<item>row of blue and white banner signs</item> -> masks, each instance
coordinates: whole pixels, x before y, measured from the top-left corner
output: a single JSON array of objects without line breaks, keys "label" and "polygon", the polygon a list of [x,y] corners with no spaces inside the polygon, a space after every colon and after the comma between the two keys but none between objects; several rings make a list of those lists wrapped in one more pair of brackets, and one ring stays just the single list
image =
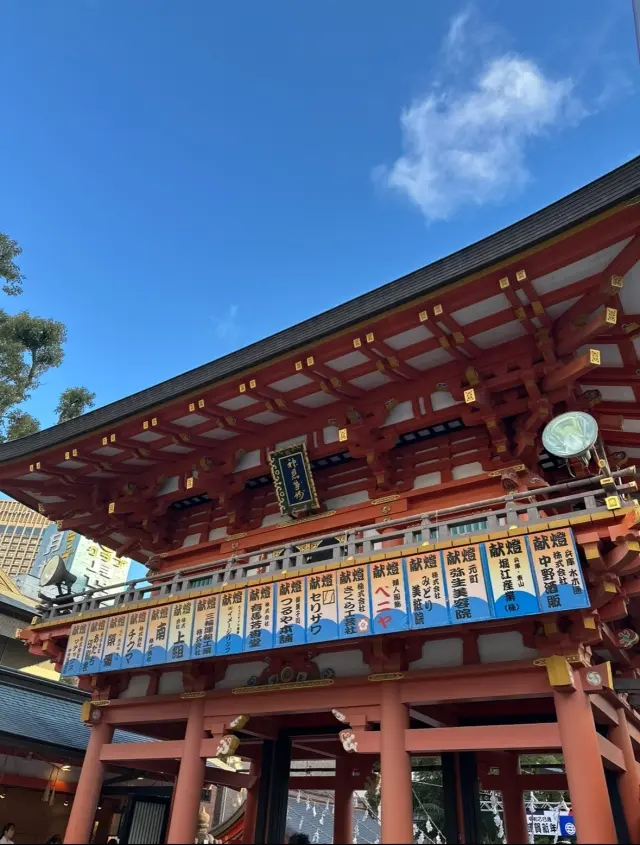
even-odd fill
[{"label": "row of blue and white banner signs", "polygon": [[408,556],[283,577],[229,589],[214,590],[167,604],[157,604],[75,623],[71,629],[62,674],[71,676],[145,667],[169,663],[396,632],[441,627],[576,609],[588,606],[589,602],[571,529],[563,528],[431,551]]}]

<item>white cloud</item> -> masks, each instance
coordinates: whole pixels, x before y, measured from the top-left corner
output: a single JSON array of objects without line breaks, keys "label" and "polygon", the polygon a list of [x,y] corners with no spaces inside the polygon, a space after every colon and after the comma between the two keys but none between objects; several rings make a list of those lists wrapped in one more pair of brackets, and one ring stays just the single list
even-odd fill
[{"label": "white cloud", "polygon": [[[533,60],[514,53],[496,53],[493,34],[487,28],[469,26],[471,13],[468,9],[453,18],[443,42],[443,52],[450,65],[455,64],[464,77],[463,82],[435,80],[427,93],[402,112],[401,125],[404,153],[390,167],[378,168],[375,175],[391,188],[405,195],[418,206],[428,220],[449,219],[460,207],[495,202],[523,186],[529,178],[525,155],[530,141],[558,127],[573,123],[587,114],[575,95],[572,79],[549,77]],[[466,72],[470,68],[479,68],[471,79]]]},{"label": "white cloud", "polygon": [[463,47],[466,35],[465,29],[471,18],[471,11],[470,6],[466,8],[452,17],[443,44],[443,50],[445,57],[449,59],[461,60],[463,56]]},{"label": "white cloud", "polygon": [[232,304],[224,315],[213,317],[215,332],[220,340],[228,340],[233,338],[237,333],[238,329],[237,318],[239,309],[237,305]]}]

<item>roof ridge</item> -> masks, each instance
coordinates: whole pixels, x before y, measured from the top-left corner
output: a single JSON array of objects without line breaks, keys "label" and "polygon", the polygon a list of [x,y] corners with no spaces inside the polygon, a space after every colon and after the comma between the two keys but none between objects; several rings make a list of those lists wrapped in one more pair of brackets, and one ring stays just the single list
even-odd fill
[{"label": "roof ridge", "polygon": [[373,317],[394,307],[405,304],[429,291],[433,291],[516,255],[640,194],[640,155],[522,219],[462,249],[301,322],[231,353],[68,421],[20,439],[0,445],[0,463],[59,444],[208,385],[222,380],[346,328],[362,319],[362,311]]},{"label": "roof ridge", "polygon": [[55,698],[62,699],[80,704],[91,697],[90,694],[63,682],[51,680],[28,674],[0,665],[0,684],[28,690],[33,693]]}]

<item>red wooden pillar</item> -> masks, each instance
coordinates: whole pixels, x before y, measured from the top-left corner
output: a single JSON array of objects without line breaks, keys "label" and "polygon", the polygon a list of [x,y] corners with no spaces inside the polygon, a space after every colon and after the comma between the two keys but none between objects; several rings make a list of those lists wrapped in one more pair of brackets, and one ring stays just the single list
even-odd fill
[{"label": "red wooden pillar", "polygon": [[111,741],[113,735],[114,727],[105,722],[101,722],[91,727],[90,736],[65,834],[65,843],[72,843],[89,842],[97,808],[104,775],[104,765],[101,761],[100,757],[103,746]]},{"label": "red wooden pillar", "polygon": [[411,843],[413,839],[413,823],[411,759],[405,748],[405,731],[409,725],[408,709],[402,702],[400,696],[400,688],[395,682],[382,682],[380,738],[382,841],[383,845],[394,843]]},{"label": "red wooden pillar", "polygon": [[349,757],[339,757],[336,762],[336,786],[334,794],[334,821],[333,842],[337,845],[351,845],[353,838],[353,791],[351,774],[352,770],[352,764]]},{"label": "red wooden pillar", "polygon": [[505,756],[505,762],[500,764],[501,786],[506,834],[509,845],[528,842],[528,831],[526,814],[522,791],[518,783],[519,767],[519,759],[517,754],[509,753]]},{"label": "red wooden pillar", "polygon": [[259,758],[251,761],[249,772],[251,776],[255,778],[254,782],[247,791],[244,816],[243,829],[243,837],[242,842],[251,845],[255,840],[255,829],[257,818],[258,797],[260,785],[260,778],[261,762]]},{"label": "red wooden pillar", "polygon": [[563,692],[556,689],[553,693],[572,808],[577,831],[578,844],[598,842],[604,845],[615,845],[617,838],[594,721],[589,698],[582,690]]},{"label": "red wooden pillar", "polygon": [[181,761],[174,791],[173,805],[167,838],[168,845],[178,845],[195,841],[205,768],[205,760],[201,756],[201,744],[204,734],[204,698],[192,699],[188,718]]},{"label": "red wooden pillar", "polygon": [[626,770],[619,775],[618,781],[621,800],[630,836],[631,843],[640,843],[640,777],[630,736],[626,713],[621,707],[618,711],[619,724],[609,729],[609,738],[622,752]]}]

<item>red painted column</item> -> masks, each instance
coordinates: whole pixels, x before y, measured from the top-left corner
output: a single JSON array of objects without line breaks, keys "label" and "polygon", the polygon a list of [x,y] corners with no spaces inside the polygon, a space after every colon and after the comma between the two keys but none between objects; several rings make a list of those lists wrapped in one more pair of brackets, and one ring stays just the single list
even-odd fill
[{"label": "red painted column", "polygon": [[509,753],[506,757],[504,764],[500,763],[501,787],[507,843],[528,843],[528,831],[525,806],[522,791],[518,785],[519,765],[518,755]]},{"label": "red painted column", "polygon": [[257,817],[258,796],[260,785],[260,780],[261,760],[251,760],[249,774],[256,778],[253,784],[247,791],[243,824],[243,837],[242,842],[251,845],[255,840],[255,829]]},{"label": "red painted column", "polygon": [[569,693],[554,690],[554,699],[572,808],[577,831],[578,844],[598,842],[604,845],[615,845],[617,838],[593,716],[588,696],[581,690]]},{"label": "red painted column", "polygon": [[405,751],[405,731],[409,725],[408,709],[400,700],[400,686],[393,682],[382,682],[380,741],[382,840],[383,845],[390,845],[394,843],[411,843],[413,839],[413,821],[411,763],[410,755]]},{"label": "red painted column", "polygon": [[640,777],[630,736],[626,714],[624,709],[621,708],[617,711],[620,724],[610,727],[608,738],[622,751],[626,768],[625,772],[620,773],[618,780],[620,795],[631,841],[633,843],[640,843]]},{"label": "red painted column", "polygon": [[339,757],[336,762],[336,786],[334,794],[334,823],[333,842],[337,845],[351,845],[353,838],[353,789],[351,783],[352,765],[350,757]]},{"label": "red painted column", "polygon": [[204,698],[192,699],[188,718],[181,761],[174,791],[174,798],[168,834],[166,841],[168,845],[195,842],[205,769],[205,760],[200,755],[201,744],[204,734]]},{"label": "red painted column", "polygon": [[65,834],[64,843],[74,843],[89,842],[104,777],[104,764],[100,761],[100,756],[103,746],[111,741],[113,735],[114,727],[105,722],[101,722],[92,726],[90,730],[90,736]]}]

